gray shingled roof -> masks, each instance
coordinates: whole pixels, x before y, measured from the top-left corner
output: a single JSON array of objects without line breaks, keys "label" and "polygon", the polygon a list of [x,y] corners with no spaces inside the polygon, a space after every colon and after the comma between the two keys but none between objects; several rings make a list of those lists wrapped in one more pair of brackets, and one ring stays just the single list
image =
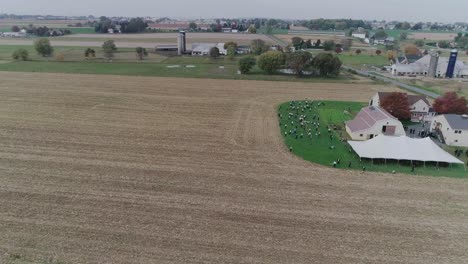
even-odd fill
[{"label": "gray shingled roof", "polygon": [[453,129],[468,130],[468,116],[465,116],[453,114],[446,114],[444,116],[451,127]]}]

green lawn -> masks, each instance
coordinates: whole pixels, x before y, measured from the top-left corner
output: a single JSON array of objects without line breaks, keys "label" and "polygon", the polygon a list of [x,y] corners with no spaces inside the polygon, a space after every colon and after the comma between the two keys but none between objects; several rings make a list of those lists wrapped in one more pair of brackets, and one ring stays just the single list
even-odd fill
[{"label": "green lawn", "polygon": [[[150,52],[148,57],[141,61],[137,60],[134,48],[119,48],[114,57],[113,61],[110,63],[105,60],[102,49],[98,47],[94,48],[96,51],[96,58],[90,61],[85,60],[84,55],[85,47],[54,47],[54,55],[63,54],[64,60],[58,62],[55,56],[45,57],[38,55],[33,46],[24,46],[0,45],[0,71],[40,72],[63,73],[90,74],[104,74],[138,76],[182,77],[195,78],[250,80],[288,81],[309,82],[348,82],[355,79],[351,74],[345,72],[337,78],[299,77],[283,74],[267,75],[255,66],[250,73],[242,75],[237,74],[237,64],[240,56],[231,61],[224,58],[212,59],[208,57],[186,56],[166,57]],[[29,52],[30,60],[23,62],[14,62],[10,56],[17,48],[24,48]],[[178,67],[169,67],[167,66],[180,66]]]},{"label": "green lawn", "polygon": [[380,67],[387,65],[389,65],[389,61],[385,55],[376,55],[358,54],[360,55],[349,53],[345,53],[347,54],[339,54],[338,56],[343,63],[344,65],[355,66],[370,65]]},{"label": "green lawn", "polygon": [[[386,172],[390,173],[394,170],[398,173],[412,174],[417,175],[441,176],[463,178],[468,177],[468,173],[464,169],[464,165],[452,165],[452,167],[442,167],[438,169],[434,166],[430,165],[424,166],[417,166],[415,172],[411,172],[411,166],[407,165],[399,165],[395,162],[387,162],[387,164],[379,164],[368,161],[360,161],[359,157],[354,153],[346,142],[341,142],[340,138],[347,139],[347,135],[344,127],[344,121],[351,120],[354,116],[366,103],[329,101],[309,103],[310,107],[303,112],[302,109],[306,101],[299,101],[292,104],[292,106],[298,106],[300,102],[299,115],[306,115],[306,121],[310,121],[306,128],[301,128],[296,113],[296,109],[291,108],[290,101],[279,106],[278,111],[280,115],[279,120],[282,134],[286,145],[292,148],[292,152],[305,160],[331,167],[334,161],[341,160],[337,168],[342,169],[362,170],[363,166],[368,171]],[[320,122],[320,126],[317,132],[312,122]],[[298,137],[290,133],[291,129],[296,129],[296,125]],[[332,129],[328,131],[329,125],[336,125],[336,130]],[[309,138],[308,129],[311,129],[312,134]],[[289,118],[289,113],[293,113],[293,117]],[[314,115],[320,119],[313,119]],[[347,167],[351,161],[351,168]],[[319,137],[315,134],[320,132]],[[301,138],[301,134],[305,135]],[[345,113],[347,110],[349,114]]]},{"label": "green lawn", "polygon": [[[257,68],[254,68],[251,73],[242,75],[237,74],[237,65],[230,63],[225,64],[223,59],[210,63],[194,64],[189,61],[184,64],[140,62],[97,62],[93,61],[73,62],[58,62],[51,58],[51,61],[28,61],[22,62],[0,63],[0,71],[29,72],[69,73],[78,74],[103,74],[116,75],[139,76],[175,77],[188,78],[230,79],[241,80],[257,80],[280,81],[303,82],[349,82],[353,78],[350,74],[346,73],[339,77],[335,78],[304,77],[300,78],[295,76],[278,74],[272,75],[268,75],[264,73]],[[167,66],[178,65],[180,66],[172,69]],[[196,67],[185,67],[188,65],[193,65]]]},{"label": "green lawn", "polygon": [[[288,30],[287,29],[283,29],[273,28],[271,32],[271,34],[275,35],[276,34],[285,35],[283,34],[288,34]],[[267,27],[262,27],[258,29],[257,28],[257,33],[262,34],[267,34]]]},{"label": "green lawn", "polygon": [[72,27],[68,28],[64,28],[69,30],[73,33],[71,34],[94,34],[96,33],[94,28],[90,27]]}]

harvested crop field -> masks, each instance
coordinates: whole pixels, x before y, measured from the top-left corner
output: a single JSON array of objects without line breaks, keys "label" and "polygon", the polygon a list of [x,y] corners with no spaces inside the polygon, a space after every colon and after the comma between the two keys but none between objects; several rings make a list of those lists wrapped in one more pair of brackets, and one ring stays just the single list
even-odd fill
[{"label": "harvested crop field", "polygon": [[418,33],[413,33],[409,35],[409,38],[414,39],[424,39],[437,41],[442,40],[454,40],[454,39],[457,35],[457,33],[432,33],[416,32]]},{"label": "harvested crop field", "polygon": [[133,77],[0,72],[0,249],[0,263],[26,263],[52,259],[65,263],[320,263],[466,263],[468,259],[468,182],[457,179],[340,171],[311,164],[293,156],[284,147],[277,123],[275,107],[282,102],[303,98],[366,101],[381,86],[358,84],[324,84]]}]

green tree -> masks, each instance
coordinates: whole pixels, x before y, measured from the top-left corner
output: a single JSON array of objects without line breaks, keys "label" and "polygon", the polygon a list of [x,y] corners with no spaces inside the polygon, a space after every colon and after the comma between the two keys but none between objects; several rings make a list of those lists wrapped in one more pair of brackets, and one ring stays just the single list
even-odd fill
[{"label": "green tree", "polygon": [[438,42],[438,46],[439,48],[443,48],[445,49],[450,48],[450,42],[445,40],[442,40]]},{"label": "green tree", "polygon": [[239,61],[239,70],[242,74],[246,74],[255,66],[256,62],[256,61],[255,57],[249,55],[249,56],[242,57]]},{"label": "green tree", "polygon": [[137,47],[135,51],[136,51],[137,56],[139,60],[143,60],[144,57],[148,56],[148,53],[146,49],[141,47]]},{"label": "green tree", "polygon": [[259,55],[267,51],[268,51],[269,48],[268,47],[264,41],[260,39],[254,39],[256,40],[252,40],[251,45],[251,50],[253,54]]},{"label": "green tree", "polygon": [[124,33],[139,33],[144,32],[148,25],[144,20],[143,18],[133,18],[127,23],[125,22],[120,24],[121,28],[121,31]]},{"label": "green tree", "polygon": [[297,75],[301,76],[302,75],[304,70],[310,66],[311,66],[312,59],[312,55],[310,52],[304,51],[297,51],[299,52],[294,52],[287,55],[286,62],[287,66]]},{"label": "green tree", "polygon": [[380,30],[378,31],[374,34],[374,38],[377,39],[384,39],[388,37],[388,35],[384,30]]},{"label": "green tree", "polygon": [[417,47],[423,47],[425,45],[425,41],[421,39],[417,39],[419,40],[415,40],[414,43]]},{"label": "green tree", "polygon": [[323,43],[323,47],[325,51],[330,51],[334,50],[336,45],[334,41],[330,40],[325,41]]},{"label": "green tree", "polygon": [[212,47],[209,52],[210,57],[214,59],[218,58],[220,56],[219,49],[216,47]]},{"label": "green tree", "polygon": [[402,32],[400,35],[400,37],[399,37],[401,41],[404,41],[408,39],[408,34],[406,32]]},{"label": "green tree", "polygon": [[22,48],[15,50],[12,55],[12,58],[15,60],[20,60],[24,61],[28,60],[29,56],[29,55],[28,51]]},{"label": "green tree", "polygon": [[191,22],[189,25],[190,30],[195,31],[198,29],[198,25],[194,22]]},{"label": "green tree", "polygon": [[49,40],[45,38],[43,38],[36,40],[34,43],[35,50],[36,50],[38,54],[42,55],[43,57],[50,56],[53,54],[53,48],[51,45]]},{"label": "green tree", "polygon": [[312,67],[318,71],[319,75],[324,77],[333,76],[338,76],[340,72],[340,70],[342,63],[338,57],[330,53],[320,53],[312,59]]},{"label": "green tree", "polygon": [[294,37],[290,40],[292,41],[292,45],[297,49],[300,49],[301,48],[303,43],[304,43],[304,40],[302,38],[298,37]]},{"label": "green tree", "polygon": [[283,53],[279,51],[269,51],[264,53],[259,56],[257,61],[258,67],[264,71],[269,74],[272,74],[282,66],[285,64],[285,58],[284,53]]},{"label": "green tree", "polygon": [[104,52],[104,56],[108,59],[110,59],[114,57],[114,54],[117,50],[117,48],[113,40],[108,40],[104,42],[102,46]]},{"label": "green tree", "polygon": [[15,25],[11,27],[11,31],[14,32],[19,32],[21,30],[19,26]]},{"label": "green tree", "polygon": [[94,49],[88,48],[85,50],[85,54],[84,54],[86,59],[96,58],[95,57],[96,53]]},{"label": "green tree", "polygon": [[248,32],[252,34],[256,34],[257,32],[257,30],[255,26],[251,26],[248,28]]}]

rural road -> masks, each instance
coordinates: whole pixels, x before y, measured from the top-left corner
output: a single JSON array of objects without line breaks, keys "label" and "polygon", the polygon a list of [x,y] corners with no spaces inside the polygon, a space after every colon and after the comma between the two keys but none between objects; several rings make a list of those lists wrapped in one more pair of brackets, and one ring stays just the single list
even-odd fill
[{"label": "rural road", "polygon": [[356,71],[359,75],[366,77],[373,77],[381,81],[392,84],[405,90],[406,90],[419,94],[425,95],[429,97],[434,99],[439,97],[440,95],[408,84],[401,82],[397,80],[382,76],[369,71],[365,71],[356,69],[352,67],[343,65],[342,67],[346,70],[352,70]]}]

